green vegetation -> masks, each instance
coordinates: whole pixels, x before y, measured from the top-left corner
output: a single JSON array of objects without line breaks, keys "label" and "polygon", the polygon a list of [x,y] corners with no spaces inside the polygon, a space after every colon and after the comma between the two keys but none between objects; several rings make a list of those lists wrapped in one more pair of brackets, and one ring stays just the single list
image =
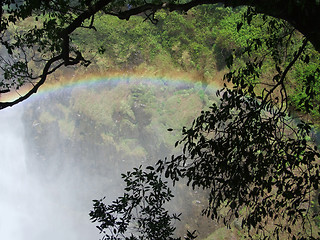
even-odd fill
[{"label": "green vegetation", "polygon": [[[311,115],[315,121],[316,124],[319,124],[320,114],[319,108],[320,104],[320,74],[319,70],[320,60],[319,55],[310,49],[310,55],[312,58],[307,65],[303,64],[298,64],[294,70],[291,80],[292,87],[290,96],[291,105],[296,109],[305,113],[307,112],[306,106],[302,103],[307,99],[313,98],[314,103],[315,107],[312,107],[311,111]],[[306,84],[307,82],[310,86],[307,90]]]},{"label": "green vegetation", "polygon": [[172,71],[177,71],[181,70],[191,72],[196,71],[206,80],[212,80],[212,76],[218,71],[224,70],[225,65],[225,60],[234,48],[243,48],[246,44],[247,39],[258,37],[259,32],[255,26],[248,26],[240,31],[235,31],[235,24],[240,20],[245,9],[241,9],[234,11],[229,8],[225,8],[217,6],[210,7],[212,8],[204,7],[190,10],[187,14],[180,14],[176,12],[170,13],[163,11],[157,12],[155,17],[158,21],[156,25],[148,21],[142,21],[144,17],[138,16],[134,16],[128,22],[124,22],[118,19],[108,15],[100,15],[95,20],[95,26],[97,31],[90,34],[88,29],[78,29],[72,36],[76,45],[87,54],[99,49],[100,54],[92,60],[103,70],[118,68],[122,69],[138,67],[139,66],[150,68],[156,66],[162,70],[168,70],[160,68],[168,68]]},{"label": "green vegetation", "polygon": [[[91,71],[104,73],[111,70],[128,71],[151,70],[156,69],[156,74],[163,75],[167,72],[176,72],[183,71],[196,74],[201,81],[208,83],[222,80],[215,77],[220,72],[226,72],[228,60],[231,54],[235,53],[233,69],[245,66],[245,61],[255,58],[263,59],[263,63],[258,73],[260,77],[249,78],[245,80],[254,85],[264,82],[271,84],[270,79],[275,64],[283,64],[289,61],[291,56],[297,49],[285,48],[286,41],[292,41],[299,42],[300,36],[284,23],[280,22],[273,22],[278,31],[271,31],[261,15],[255,16],[252,24],[243,24],[238,32],[237,25],[242,19],[246,12],[246,8],[232,9],[216,5],[208,7],[200,7],[192,9],[186,14],[180,14],[176,12],[170,13],[163,11],[157,12],[155,17],[158,21],[156,25],[148,21],[143,21],[143,16],[133,16],[127,23],[108,15],[101,15],[95,19],[95,26],[98,32],[91,32],[87,29],[78,29],[72,36],[76,45],[83,51],[86,57],[93,60],[94,64],[84,71]],[[319,103],[319,79],[313,79],[311,92],[304,92],[308,76],[313,74],[319,65],[319,54],[309,45],[306,52],[310,58],[308,63],[301,61],[295,65],[293,72],[287,80],[289,86],[288,90],[291,107],[297,111],[306,111],[301,105],[303,99],[312,92],[314,96],[314,104]],[[249,44],[253,44],[254,50],[250,56],[236,56],[246,49]],[[319,111],[315,108],[311,111],[312,121],[319,125]],[[270,51],[270,47],[273,43],[277,45],[274,51]],[[283,45],[277,42],[283,36],[287,36],[282,39]],[[99,49],[100,54],[95,55],[95,49]],[[264,39],[269,39],[270,42],[262,43]],[[282,56],[282,51],[287,51],[286,56]],[[269,18],[269,22],[275,21]],[[259,38],[261,43],[257,42]]]}]

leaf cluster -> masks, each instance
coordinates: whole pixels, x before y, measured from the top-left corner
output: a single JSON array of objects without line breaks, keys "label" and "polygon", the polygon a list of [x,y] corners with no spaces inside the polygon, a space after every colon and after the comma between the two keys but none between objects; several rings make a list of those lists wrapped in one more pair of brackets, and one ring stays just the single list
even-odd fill
[{"label": "leaf cluster", "polygon": [[[282,232],[287,232],[298,239],[303,239],[310,234],[310,240],[314,235],[308,231],[312,228],[309,221],[311,201],[314,192],[319,186],[319,153],[317,147],[307,142],[306,137],[310,132],[310,126],[302,121],[298,126],[297,131],[289,118],[283,114],[279,114],[274,109],[263,106],[263,102],[251,97],[242,94],[237,90],[224,89],[221,93],[221,104],[212,106],[210,111],[203,112],[194,122],[190,129],[183,128],[184,139],[176,143],[183,146],[183,153],[168,160],[160,162],[159,170],[165,171],[165,175],[175,181],[185,177],[193,188],[201,188],[210,190],[208,206],[203,213],[214,219],[222,219],[227,226],[236,218],[242,218],[242,227],[246,228],[249,234],[259,234],[261,238],[267,239],[280,236]],[[301,232],[294,235],[290,229],[297,224],[301,224]],[[274,226],[270,232],[266,231],[266,227],[271,220]],[[227,215],[221,215],[220,209],[226,209]]]},{"label": "leaf cluster", "polygon": [[[172,224],[179,219],[180,214],[171,214],[165,209],[165,205],[173,196],[171,191],[166,182],[162,180],[160,175],[150,166],[144,171],[141,166],[132,171],[121,175],[126,185],[124,189],[125,192],[123,196],[114,201],[108,206],[103,203],[104,199],[98,200],[94,200],[93,209],[89,214],[93,223],[94,222],[100,223],[97,227],[103,235],[102,239],[119,240],[117,239],[134,240],[161,240],[165,239],[172,240],[176,240],[180,239],[173,236],[175,228]],[[191,233],[187,233],[189,237],[184,238],[190,240],[195,238]]]}]

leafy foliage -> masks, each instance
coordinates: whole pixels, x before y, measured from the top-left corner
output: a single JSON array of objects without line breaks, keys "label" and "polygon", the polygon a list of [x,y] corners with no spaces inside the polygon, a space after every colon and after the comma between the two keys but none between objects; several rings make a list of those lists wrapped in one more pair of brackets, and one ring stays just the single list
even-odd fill
[{"label": "leafy foliage", "polygon": [[[124,189],[125,193],[111,204],[107,206],[103,203],[103,199],[99,200],[94,200],[94,208],[90,213],[91,220],[100,224],[96,227],[104,234],[103,239],[115,240],[119,239],[132,240],[161,240],[165,239],[172,240],[177,240],[181,238],[174,238],[173,235],[175,228],[173,225],[175,220],[179,220],[179,215],[169,213],[163,206],[173,197],[172,192],[156,171],[152,167],[148,167],[144,171],[141,166],[132,171],[121,175],[127,185]],[[192,233],[188,233],[187,240],[191,240],[195,238]]]},{"label": "leafy foliage", "polygon": [[[221,104],[212,106],[210,111],[203,112],[194,122],[191,128],[183,130],[184,138],[176,144],[183,144],[183,154],[174,157],[169,161],[160,162],[160,170],[165,171],[166,176],[177,182],[181,178],[187,178],[190,185],[194,188],[198,187],[210,190],[208,206],[204,212],[208,217],[222,219],[227,226],[236,218],[242,218],[242,226],[246,228],[250,234],[251,229],[262,238],[272,237],[265,230],[268,223],[273,222],[274,227],[271,233],[278,238],[282,232],[287,231],[291,234],[291,227],[297,224],[302,224],[301,232],[296,235],[302,240],[312,227],[307,219],[310,214],[310,198],[319,185],[319,167],[318,163],[320,155],[316,147],[307,143],[306,138],[310,132],[310,126],[302,121],[299,125],[297,131],[287,116],[280,114],[271,106],[264,107],[263,102],[234,90],[225,89],[222,93]],[[228,209],[226,216],[221,215],[220,209]]]},{"label": "leafy foliage", "polygon": [[319,96],[320,72],[319,63],[320,59],[318,54],[314,52],[310,49],[308,49],[301,58],[301,62],[296,65],[293,73],[293,77],[291,81],[297,87],[293,89],[293,91],[289,96],[290,104],[301,111],[305,113],[309,113],[311,112],[316,124],[319,124],[317,120],[318,118],[319,120],[320,112],[319,106],[320,102]]}]

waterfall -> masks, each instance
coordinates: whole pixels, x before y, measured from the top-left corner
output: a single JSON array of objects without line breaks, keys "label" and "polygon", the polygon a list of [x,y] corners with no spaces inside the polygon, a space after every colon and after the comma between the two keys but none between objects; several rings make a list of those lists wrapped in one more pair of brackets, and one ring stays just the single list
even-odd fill
[{"label": "waterfall", "polygon": [[25,143],[24,128],[22,116],[23,104],[11,108],[0,111],[0,212],[0,239],[21,240],[40,240],[47,239],[51,240],[64,239],[68,240],[89,239],[98,239],[97,232],[93,225],[90,223],[88,215],[91,203],[84,207],[86,210],[81,213],[72,209],[72,205],[76,203],[69,200],[68,194],[72,194],[72,192],[66,193],[63,186],[52,183],[50,186],[42,183],[39,179],[31,175],[27,170],[25,162]]},{"label": "waterfall", "polygon": [[14,109],[5,109],[0,112],[0,152],[1,150],[0,161],[1,165],[0,172],[0,219],[0,239],[22,239],[21,225],[19,224],[25,221],[25,217],[22,209],[24,206],[24,198],[27,194],[26,183],[26,171],[24,159],[23,130],[23,126],[21,120],[21,115],[19,111],[22,107],[18,107]]}]

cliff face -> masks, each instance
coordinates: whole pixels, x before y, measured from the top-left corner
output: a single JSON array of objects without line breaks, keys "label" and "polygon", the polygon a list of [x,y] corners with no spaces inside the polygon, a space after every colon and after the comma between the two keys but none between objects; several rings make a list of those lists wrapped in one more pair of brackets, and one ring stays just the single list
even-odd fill
[{"label": "cliff face", "polygon": [[[137,165],[151,163],[172,153],[174,143],[178,138],[182,126],[190,122],[200,111],[203,107],[211,101],[207,94],[204,100],[203,89],[194,88],[190,85],[186,87],[172,86],[167,82],[156,85],[149,84],[149,86],[142,81],[125,81],[114,83],[113,87],[100,85],[86,88],[80,87],[69,88],[44,96],[40,96],[41,100],[36,100],[28,103],[23,116],[25,128],[25,136],[27,147],[27,164],[30,170],[38,173],[45,178],[55,178],[64,172],[65,168],[81,169],[85,174],[104,175],[118,175],[122,172],[128,170]],[[170,127],[178,129],[172,133],[166,130]]]}]

